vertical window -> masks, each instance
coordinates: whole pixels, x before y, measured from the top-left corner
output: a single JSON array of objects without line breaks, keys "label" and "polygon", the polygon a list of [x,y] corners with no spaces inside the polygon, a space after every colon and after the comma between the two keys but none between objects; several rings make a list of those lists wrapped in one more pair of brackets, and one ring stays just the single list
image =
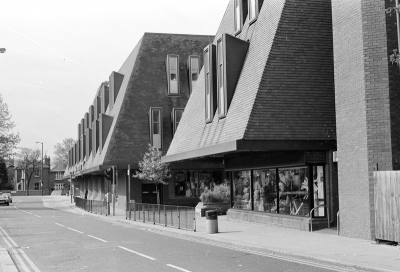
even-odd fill
[{"label": "vertical window", "polygon": [[216,64],[215,56],[215,45],[211,44],[204,49],[204,65],[205,87],[205,117],[206,123],[210,123],[213,119],[216,106],[217,99],[216,94],[216,90],[217,86],[216,79],[215,62]]},{"label": "vertical window", "polygon": [[34,176],[36,177],[40,177],[40,168],[35,168],[34,171]]},{"label": "vertical window", "polygon": [[173,132],[174,135],[175,133],[177,128],[179,124],[183,114],[184,109],[181,108],[181,109],[174,108],[171,113],[171,117]]},{"label": "vertical window", "polygon": [[223,42],[222,37],[217,43],[217,76],[218,80],[217,84],[218,98],[218,116],[221,117],[225,117],[226,113],[226,100],[224,78],[224,63]]},{"label": "vertical window", "polygon": [[234,3],[234,27],[235,33],[241,32],[243,24],[247,15],[248,8],[247,4],[247,0],[235,0]]},{"label": "vertical window", "polygon": [[161,108],[150,108],[149,116],[150,134],[150,142],[153,147],[161,149],[162,147],[162,119]]},{"label": "vertical window", "polygon": [[168,95],[179,95],[179,56],[177,55],[167,55],[166,65],[167,71],[168,91]]},{"label": "vertical window", "polygon": [[34,190],[40,190],[40,183],[36,182],[35,181]]},{"label": "vertical window", "polygon": [[192,92],[196,85],[198,78],[198,77],[200,70],[200,65],[199,56],[195,55],[191,55],[188,59],[188,65],[187,63],[188,71],[189,85],[189,89],[190,93]]},{"label": "vertical window", "polygon": [[249,20],[251,22],[257,19],[258,15],[262,5],[263,1],[264,0],[248,0]]}]

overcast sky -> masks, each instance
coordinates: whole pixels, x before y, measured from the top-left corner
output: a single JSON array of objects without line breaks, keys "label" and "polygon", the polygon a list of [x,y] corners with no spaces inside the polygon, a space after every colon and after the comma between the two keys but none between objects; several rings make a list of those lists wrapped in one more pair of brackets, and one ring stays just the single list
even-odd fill
[{"label": "overcast sky", "polygon": [[112,71],[118,71],[144,32],[195,34],[215,35],[229,0],[154,0],[150,1],[132,0],[1,0],[0,33],[0,48],[6,48],[6,53],[0,55],[0,91],[12,114],[12,119],[16,124],[15,132],[19,132],[21,139],[20,147],[41,147],[37,142],[44,142],[44,152],[53,157],[54,145],[69,137],[77,139],[77,126],[94,99],[95,94],[102,81],[107,81]]}]

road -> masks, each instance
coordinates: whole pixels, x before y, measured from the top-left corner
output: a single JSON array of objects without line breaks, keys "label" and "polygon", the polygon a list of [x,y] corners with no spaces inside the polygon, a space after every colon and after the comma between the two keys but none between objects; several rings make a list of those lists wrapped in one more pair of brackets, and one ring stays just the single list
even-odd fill
[{"label": "road", "polygon": [[[66,211],[57,207],[57,198],[49,196],[43,197],[30,196],[32,197],[14,197],[13,202],[10,206],[0,206],[0,244],[8,250],[19,271],[173,271],[303,271],[346,271],[339,269],[327,269],[320,265],[309,265],[299,262],[280,259],[236,249],[215,245],[211,242],[199,242],[163,234],[152,229],[150,224],[132,224],[107,220],[104,216],[100,217],[85,215],[70,208]],[[46,207],[42,204],[47,203]]]}]

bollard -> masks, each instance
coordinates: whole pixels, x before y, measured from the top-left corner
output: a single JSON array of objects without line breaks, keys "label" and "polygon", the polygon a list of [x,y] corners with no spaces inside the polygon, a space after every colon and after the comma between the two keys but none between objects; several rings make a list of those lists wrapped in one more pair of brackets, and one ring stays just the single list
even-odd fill
[{"label": "bollard", "polygon": [[210,211],[206,211],[206,233],[210,234],[217,233],[218,233],[218,218],[217,216],[218,214],[216,210],[212,210]]}]

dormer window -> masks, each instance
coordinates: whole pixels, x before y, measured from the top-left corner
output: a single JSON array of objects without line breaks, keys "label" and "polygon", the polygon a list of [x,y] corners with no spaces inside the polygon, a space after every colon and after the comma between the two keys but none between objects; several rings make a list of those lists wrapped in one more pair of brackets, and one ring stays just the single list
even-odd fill
[{"label": "dormer window", "polygon": [[260,10],[263,3],[263,0],[248,0],[249,19],[250,23],[256,20],[258,16]]},{"label": "dormer window", "polygon": [[154,148],[158,148],[161,149],[162,147],[162,109],[160,108],[150,108],[149,115],[150,138],[150,143]]},{"label": "dormer window", "polygon": [[198,55],[191,55],[188,57],[187,66],[188,72],[189,86],[189,90],[190,94],[191,94],[195,87],[197,82],[200,71],[200,59]]},{"label": "dormer window", "polygon": [[217,84],[218,98],[218,117],[225,117],[226,113],[226,105],[225,92],[226,94],[224,79],[224,52],[222,38],[217,41],[217,76],[218,80]]},{"label": "dormer window", "polygon": [[218,103],[218,117],[223,118],[226,116],[236,88],[236,85],[239,79],[244,61],[246,56],[249,43],[240,39],[234,37],[227,34],[222,34],[221,38],[217,40],[217,52],[216,61],[217,77],[218,79],[216,88]]},{"label": "dormer window", "polygon": [[173,135],[174,135],[176,131],[182,117],[184,110],[183,108],[174,108],[171,113],[171,119],[173,131]]},{"label": "dormer window", "polygon": [[248,10],[247,0],[235,0],[234,3],[234,26],[235,34],[239,34],[242,29],[244,23],[247,16]]},{"label": "dormer window", "polygon": [[179,95],[179,56],[177,55],[167,55],[166,64],[168,87],[168,95]]},{"label": "dormer window", "polygon": [[205,87],[205,119],[206,123],[210,123],[213,119],[217,101],[216,94],[216,90],[217,86],[216,82],[215,59],[216,61],[215,45],[211,44],[204,49],[204,65]]}]

